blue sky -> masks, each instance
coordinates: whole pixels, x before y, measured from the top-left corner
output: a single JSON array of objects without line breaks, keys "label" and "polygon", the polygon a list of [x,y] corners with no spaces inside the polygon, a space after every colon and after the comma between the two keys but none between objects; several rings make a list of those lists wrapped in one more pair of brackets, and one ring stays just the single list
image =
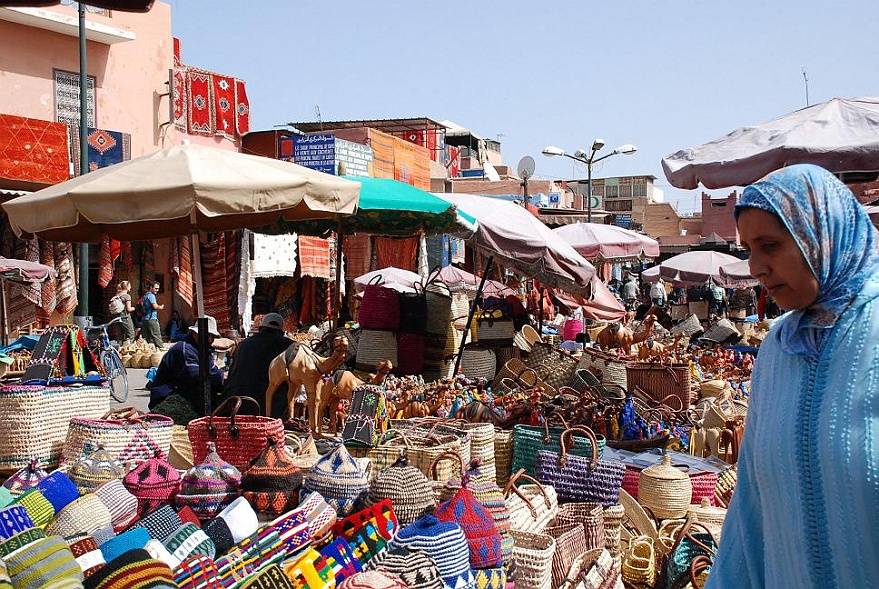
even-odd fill
[{"label": "blue sky", "polygon": [[505,163],[515,167],[522,155],[536,158],[536,177],[586,178],[585,168],[567,159],[541,157],[542,148],[552,143],[571,153],[601,136],[606,142],[605,153],[617,145],[632,143],[639,147],[636,155],[612,157],[593,168],[594,177],[649,173],[683,213],[692,210],[700,192],[672,189],[662,173],[660,159],[679,149],[698,145],[745,125],[763,122],[807,105],[802,68],[806,67],[811,104],[836,97],[877,95],[876,73],[879,69],[879,36],[875,32],[877,12],[875,0],[753,0],[503,1],[335,0],[171,0],[173,34],[181,38],[184,63],[245,79],[252,110],[252,129],[261,130],[290,121],[316,120],[315,104],[324,120],[415,117],[452,120],[484,136],[500,139]]}]

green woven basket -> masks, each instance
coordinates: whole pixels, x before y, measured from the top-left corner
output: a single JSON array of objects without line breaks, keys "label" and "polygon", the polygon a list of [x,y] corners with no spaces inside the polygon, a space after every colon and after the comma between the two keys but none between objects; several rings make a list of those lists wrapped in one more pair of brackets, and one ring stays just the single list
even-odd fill
[{"label": "green woven basket", "polygon": [[[526,473],[533,477],[536,473],[536,456],[538,451],[544,450],[558,453],[561,449],[560,442],[561,434],[565,431],[564,427],[556,426],[548,428],[549,434],[549,444],[544,444],[547,429],[539,426],[522,425],[514,425],[513,432],[513,454],[511,472],[515,473],[520,469],[525,469]],[[588,438],[580,436],[574,436],[575,445],[567,453],[591,458],[592,454],[591,442]],[[598,445],[598,457],[602,458],[606,442],[604,435],[596,434]]]}]

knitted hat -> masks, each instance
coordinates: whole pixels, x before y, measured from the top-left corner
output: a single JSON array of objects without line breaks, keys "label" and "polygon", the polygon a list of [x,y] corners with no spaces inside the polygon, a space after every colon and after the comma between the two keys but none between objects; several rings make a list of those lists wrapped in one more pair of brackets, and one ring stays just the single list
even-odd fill
[{"label": "knitted hat", "polygon": [[92,537],[87,536],[83,539],[70,544],[70,549],[77,563],[80,567],[85,577],[88,577],[99,570],[106,564],[106,560],[97,543]]},{"label": "knitted hat", "polygon": [[[246,561],[238,550],[215,559],[219,574],[217,579],[223,587],[237,587],[239,583],[244,581],[254,572],[255,568],[251,562]],[[218,545],[218,553],[220,552]]]},{"label": "knitted hat", "polygon": [[176,512],[169,505],[165,505],[142,518],[134,524],[131,528],[145,528],[149,533],[152,538],[163,541],[181,527],[183,524]]},{"label": "knitted hat", "polygon": [[177,513],[183,523],[192,523],[201,528],[201,521],[192,510],[189,506],[184,506],[181,508],[177,509]]},{"label": "knitted hat", "polygon": [[462,488],[448,501],[440,505],[436,510],[434,514],[438,520],[457,523],[463,531],[469,546],[471,568],[490,568],[502,563],[501,542],[500,536],[495,528],[493,516],[476,499],[470,490],[466,488]]},{"label": "knitted hat", "polygon": [[354,574],[348,577],[338,585],[338,589],[407,589],[409,586],[396,574],[385,571],[365,571]]},{"label": "knitted hat", "polygon": [[347,516],[359,509],[361,503],[368,493],[369,486],[367,478],[363,470],[350,454],[344,445],[339,445],[335,450],[317,461],[312,467],[303,484],[304,489],[320,493],[329,504],[334,507],[338,515]]},{"label": "knitted hat", "polygon": [[248,577],[245,581],[238,585],[238,589],[295,589],[296,586],[288,575],[282,570],[278,564],[272,564]]},{"label": "knitted hat", "polygon": [[183,476],[180,493],[176,497],[177,507],[189,506],[201,520],[212,519],[238,496],[238,487],[241,483],[241,474],[239,470],[224,460],[217,454],[215,442],[207,442],[208,451],[203,461],[189,469]]},{"label": "knitted hat", "polygon": [[181,562],[193,556],[201,555],[212,559],[216,554],[216,547],[213,541],[203,530],[194,524],[190,523],[186,523],[163,542],[165,546],[174,558]]},{"label": "knitted hat", "polygon": [[53,506],[42,494],[37,488],[32,488],[17,498],[16,503],[24,507],[37,527],[42,527],[48,523],[55,515],[55,510]]},{"label": "knitted hat", "polygon": [[99,486],[94,493],[108,509],[111,515],[111,523],[116,531],[123,530],[135,520],[138,516],[138,499],[128,491],[121,479],[114,479]]},{"label": "knitted hat", "polygon": [[55,512],[59,512],[70,503],[79,497],[79,493],[77,487],[64,471],[55,471],[42,480],[37,484],[37,488],[42,494],[52,505]]},{"label": "knitted hat", "polygon": [[100,550],[104,558],[105,562],[111,561],[126,552],[133,549],[144,548],[151,538],[148,531],[143,528],[135,528],[110,539],[100,545]]},{"label": "knitted hat", "polygon": [[393,465],[383,470],[371,481],[368,499],[369,504],[377,503],[384,499],[390,499],[392,503],[396,516],[401,526],[406,526],[426,515],[433,512],[436,506],[436,501],[432,485],[428,478],[418,468],[409,465],[408,459],[404,454]]},{"label": "knitted hat", "polygon": [[403,547],[386,550],[377,556],[367,565],[371,569],[386,571],[398,575],[409,588],[416,589],[444,589],[444,585],[437,567],[435,563],[428,554],[420,550],[413,550]]},{"label": "knitted hat", "polygon": [[34,527],[34,523],[24,506],[18,505],[11,505],[1,510],[0,511],[0,539],[7,539],[21,532]]},{"label": "knitted hat", "polygon": [[284,546],[277,531],[269,526],[264,526],[255,533],[238,543],[234,549],[237,552],[247,561],[252,562],[255,569],[258,569],[270,563],[279,561],[285,557],[286,553]]},{"label": "knitted hat", "polygon": [[300,468],[294,464],[285,450],[283,444],[279,444],[277,438],[269,435],[267,445],[241,478],[241,488],[244,496],[258,512],[276,516],[284,513],[295,506],[302,480]]},{"label": "knitted hat", "polygon": [[180,564],[178,560],[173,557],[164,545],[159,541],[151,537],[144,547],[144,551],[145,549],[153,559],[158,560],[168,565],[173,570]]},{"label": "knitted hat", "polygon": [[226,521],[222,518],[218,517],[205,523],[202,528],[205,532],[215,543],[217,554],[224,554],[235,545],[235,541]]},{"label": "knitted hat", "polygon": [[30,528],[0,542],[0,558],[5,559],[11,554],[29,544],[45,538],[43,530],[39,528]]},{"label": "knitted hat", "polygon": [[311,547],[296,559],[291,559],[281,563],[282,571],[291,579],[295,579],[299,583],[304,581],[303,587],[311,589],[328,589],[335,585],[335,579],[331,568],[324,557]]},{"label": "knitted hat", "polygon": [[182,562],[174,569],[175,581],[181,589],[212,589],[218,587],[223,587],[219,583],[218,579],[220,574],[217,565],[213,559],[204,556],[198,555],[189,558]]},{"label": "knitted hat", "polygon": [[125,475],[125,467],[100,445],[97,450],[82,457],[72,465],[68,472],[70,478],[77,486],[81,495],[92,492],[100,485],[112,479],[121,478]]},{"label": "knitted hat", "polygon": [[401,529],[389,544],[389,549],[405,547],[426,552],[435,562],[443,580],[447,585],[454,587],[458,586],[462,579],[472,576],[469,564],[469,548],[466,537],[461,529],[456,523],[448,522],[442,522],[433,515],[429,515],[408,526]]},{"label": "knitted hat", "polygon": [[41,480],[48,476],[47,472],[39,467],[39,460],[34,457],[27,465],[16,472],[3,483],[3,487],[10,491],[13,496],[18,496],[30,489],[36,487]]},{"label": "knitted hat", "polygon": [[181,477],[179,473],[165,458],[161,451],[157,451],[153,457],[141,463],[124,477],[123,481],[126,487],[138,500],[138,513],[142,515],[151,511],[162,505],[171,503],[176,495],[180,491]]},{"label": "knitted hat", "polygon": [[17,589],[39,589],[56,583],[76,581],[82,581],[84,577],[83,573],[66,543],[61,537],[53,536],[35,542],[30,544],[8,557],[6,561],[13,586]]},{"label": "knitted hat", "polygon": [[319,550],[321,554],[325,559],[332,570],[337,583],[341,583],[346,578],[362,570],[362,566],[359,560],[355,557],[351,548],[347,541],[343,538],[337,538]]},{"label": "knitted hat", "polygon": [[349,541],[349,545],[355,557],[362,564],[366,564],[374,557],[386,548],[388,541],[379,533],[375,524],[369,522],[362,526],[352,537]]},{"label": "knitted hat", "polygon": [[400,527],[390,499],[385,499],[334,523],[332,530],[333,534],[349,540],[366,522],[372,522],[383,536],[388,540],[392,538]]},{"label": "knitted hat", "polygon": [[304,513],[299,507],[283,515],[272,521],[269,525],[278,533],[280,538],[283,543],[288,557],[293,555],[305,547],[310,545],[311,539],[309,532],[309,527]]},{"label": "knitted hat", "polygon": [[314,539],[322,538],[328,534],[337,521],[337,513],[334,507],[327,502],[320,493],[314,492],[310,492],[304,498],[297,509],[302,510],[308,523],[310,536]]},{"label": "knitted hat", "polygon": [[218,517],[223,519],[227,525],[230,532],[235,543],[242,541],[257,531],[259,525],[256,513],[248,502],[244,497],[239,497],[224,509]]},{"label": "knitted hat", "polygon": [[5,508],[14,501],[15,497],[7,487],[0,486],[0,509]]},{"label": "knitted hat", "polygon": [[74,537],[80,534],[89,534],[111,524],[111,516],[107,508],[98,497],[90,493],[79,498],[62,509],[45,528],[47,535],[59,535],[65,538]]},{"label": "knitted hat", "polygon": [[[111,524],[97,530],[92,531],[90,534],[95,540],[99,546],[112,539],[116,537],[116,531]],[[70,540],[68,537],[68,543]]]},{"label": "knitted hat", "polygon": [[177,588],[172,571],[167,564],[152,558],[145,549],[134,549],[121,555],[87,578],[84,583],[84,589],[154,589]]},{"label": "knitted hat", "polygon": [[505,567],[492,568],[476,570],[473,571],[474,577],[474,583],[475,589],[505,589],[507,582],[507,577]]}]

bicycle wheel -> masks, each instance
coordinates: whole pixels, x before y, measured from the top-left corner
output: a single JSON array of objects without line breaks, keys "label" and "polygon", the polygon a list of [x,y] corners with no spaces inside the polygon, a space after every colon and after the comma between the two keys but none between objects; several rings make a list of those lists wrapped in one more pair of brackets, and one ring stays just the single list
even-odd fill
[{"label": "bicycle wheel", "polygon": [[111,391],[111,396],[118,402],[124,402],[127,398],[129,389],[127,373],[125,368],[118,353],[114,348],[102,351],[100,356],[101,362],[105,369],[110,383]]}]

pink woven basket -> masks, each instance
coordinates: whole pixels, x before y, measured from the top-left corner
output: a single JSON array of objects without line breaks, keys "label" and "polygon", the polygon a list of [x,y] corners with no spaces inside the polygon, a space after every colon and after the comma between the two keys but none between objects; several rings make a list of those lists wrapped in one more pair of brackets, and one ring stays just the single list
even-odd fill
[{"label": "pink woven basket", "polygon": [[394,330],[400,327],[400,313],[398,293],[392,289],[386,288],[380,285],[370,283],[364,287],[358,318],[361,328],[383,330]]}]

